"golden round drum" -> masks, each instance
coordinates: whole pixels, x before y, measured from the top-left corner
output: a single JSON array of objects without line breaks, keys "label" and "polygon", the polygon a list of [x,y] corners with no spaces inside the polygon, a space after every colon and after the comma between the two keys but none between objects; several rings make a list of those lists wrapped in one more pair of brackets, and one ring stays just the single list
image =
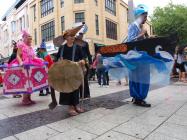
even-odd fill
[{"label": "golden round drum", "polygon": [[59,92],[68,93],[70,93],[78,89],[82,83],[84,77],[83,72],[81,67],[78,63],[67,60],[61,60],[53,65],[49,70],[48,77],[50,87],[51,86],[56,90]]}]

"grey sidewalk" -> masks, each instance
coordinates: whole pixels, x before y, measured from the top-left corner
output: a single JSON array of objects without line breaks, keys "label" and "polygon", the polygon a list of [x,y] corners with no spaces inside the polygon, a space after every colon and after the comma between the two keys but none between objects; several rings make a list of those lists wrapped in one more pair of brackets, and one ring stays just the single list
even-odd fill
[{"label": "grey sidewalk", "polygon": [[[113,83],[110,88],[104,88],[100,89],[94,83],[91,87],[92,95],[97,99],[102,101],[111,97],[112,99],[107,101],[112,102],[117,101],[113,104],[120,103],[120,105],[115,107],[108,109],[103,105],[101,108],[100,104],[89,111],[80,115],[56,121],[25,131],[16,134],[3,139],[4,140],[42,140],[46,139],[53,140],[93,140],[91,139],[100,140],[170,140],[187,140],[187,84],[176,83],[166,87],[158,89],[152,90],[149,94],[147,101],[154,105],[150,108],[143,108],[135,106],[130,103],[130,99],[125,98],[120,91],[127,89],[127,87],[121,86],[115,86]],[[30,114],[43,110],[47,109],[47,105],[50,99],[47,97],[42,99],[42,97],[35,96],[35,100],[39,103],[35,106],[27,108],[22,108],[14,105],[19,101],[16,99],[12,99],[12,98],[0,100],[0,129],[3,129],[3,126],[1,125],[1,121],[8,120],[17,116]],[[61,110],[57,110],[50,113],[59,113],[58,115],[63,115],[58,112]],[[118,95],[118,98],[114,97]],[[124,95],[126,92],[124,90]],[[119,99],[121,97],[122,101]],[[33,122],[37,120],[32,120]],[[115,92],[117,92],[115,96]]]}]

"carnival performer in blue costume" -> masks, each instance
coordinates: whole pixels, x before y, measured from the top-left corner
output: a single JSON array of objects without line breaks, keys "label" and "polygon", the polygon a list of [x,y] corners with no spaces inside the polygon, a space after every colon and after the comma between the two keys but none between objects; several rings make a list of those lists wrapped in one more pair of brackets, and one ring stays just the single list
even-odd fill
[{"label": "carnival performer in blue costume", "polygon": [[[141,71],[142,67],[146,67],[146,65],[140,64],[137,68],[137,69],[133,71],[131,76],[128,78],[130,78],[129,81],[130,94],[132,98],[133,96],[133,103],[139,106],[148,107],[152,107],[150,106],[152,105],[147,103],[143,100],[147,97],[150,85],[149,86],[150,75],[148,74],[150,70],[148,65],[147,64],[147,69],[143,68],[144,71],[143,72]],[[148,8],[144,5],[138,5],[134,12],[136,20],[129,26],[128,33],[128,37],[127,42],[130,42],[139,40],[144,39],[148,36],[147,31],[143,28],[143,24],[146,22],[148,13]],[[147,81],[143,83],[142,83],[131,80],[134,77],[138,78],[142,78],[142,75],[144,75],[144,81]]]},{"label": "carnival performer in blue costume", "polygon": [[[172,55],[165,51],[159,51],[165,46],[158,46],[160,45],[156,46],[154,55],[149,55],[149,52],[143,51],[137,51],[137,50],[139,46],[135,47],[135,49],[134,50],[130,50],[125,54],[120,54],[116,55],[113,57],[107,57],[103,60],[107,71],[108,71],[111,78],[114,79],[119,79],[123,78],[128,77],[129,79],[130,94],[133,99],[133,104],[144,107],[151,107],[151,104],[148,104],[145,100],[148,94],[149,89],[150,85],[165,86],[169,84],[170,82],[170,75],[172,68],[174,60],[172,56]],[[131,42],[140,40],[145,38],[148,37],[146,30],[143,29],[143,25],[146,21],[147,20],[148,8],[144,5],[138,5],[136,9],[135,10],[135,14],[136,20],[129,27],[128,35],[128,39],[127,42]],[[149,46],[152,47],[154,46]]]}]

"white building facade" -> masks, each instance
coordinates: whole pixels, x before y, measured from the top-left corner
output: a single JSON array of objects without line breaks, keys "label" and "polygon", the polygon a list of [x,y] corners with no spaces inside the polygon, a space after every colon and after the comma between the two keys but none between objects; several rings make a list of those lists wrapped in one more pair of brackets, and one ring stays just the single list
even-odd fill
[{"label": "white building facade", "polygon": [[13,49],[12,46],[12,40],[17,41],[21,40],[21,31],[24,30],[29,30],[29,23],[28,10],[28,6],[29,0],[21,0],[23,1],[17,0],[19,1],[16,1],[3,17],[3,21],[0,27],[1,27],[1,35],[0,42],[2,42],[1,48],[0,49],[0,53],[3,54],[4,57],[9,57],[11,54]]}]

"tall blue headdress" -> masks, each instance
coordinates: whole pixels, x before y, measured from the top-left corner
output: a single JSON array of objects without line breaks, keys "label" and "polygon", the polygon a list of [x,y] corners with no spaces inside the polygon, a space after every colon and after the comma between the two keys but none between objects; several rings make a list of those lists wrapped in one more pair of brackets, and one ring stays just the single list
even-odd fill
[{"label": "tall blue headdress", "polygon": [[134,11],[135,18],[136,17],[137,17],[145,13],[148,13],[148,7],[147,6],[143,4],[139,4]]},{"label": "tall blue headdress", "polygon": [[43,39],[41,44],[40,47],[42,49],[46,49],[46,46],[45,39]]}]

